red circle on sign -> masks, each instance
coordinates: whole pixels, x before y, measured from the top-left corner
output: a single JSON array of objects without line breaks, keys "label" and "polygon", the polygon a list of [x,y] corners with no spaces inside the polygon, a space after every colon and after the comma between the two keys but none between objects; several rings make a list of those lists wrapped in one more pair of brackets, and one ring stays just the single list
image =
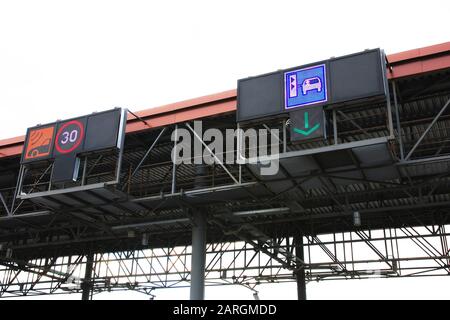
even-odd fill
[{"label": "red circle on sign", "polygon": [[[62,154],[66,154],[71,152],[77,148],[81,143],[84,137],[84,129],[83,125],[80,121],[74,120],[66,123],[59,129],[57,134],[56,137],[56,142],[55,146],[58,152]],[[59,140],[60,136],[64,129],[71,125],[75,125],[78,126],[80,130],[80,134],[79,138],[76,142],[71,148],[66,150],[62,149],[60,145],[59,144]]]}]

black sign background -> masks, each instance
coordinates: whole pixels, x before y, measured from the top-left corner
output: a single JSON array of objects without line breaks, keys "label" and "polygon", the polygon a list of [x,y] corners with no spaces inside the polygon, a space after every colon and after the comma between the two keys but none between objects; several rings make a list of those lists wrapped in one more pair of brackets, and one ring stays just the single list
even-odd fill
[{"label": "black sign background", "polygon": [[117,146],[118,138],[119,137],[121,113],[112,111],[114,112],[104,112],[92,115],[88,117],[87,122],[87,126],[86,137],[83,151],[85,152],[113,148]]},{"label": "black sign background", "polygon": [[273,73],[251,78],[239,80],[238,83],[238,89],[237,102],[238,106],[237,111],[237,117],[238,121],[242,121],[273,116],[282,113],[284,109],[282,105],[283,99],[283,74],[280,72]]},{"label": "black sign background", "polygon": [[294,111],[290,113],[290,123],[291,141],[302,141],[319,138],[323,138],[325,135],[325,117],[323,107],[311,107],[307,108],[301,108]]}]

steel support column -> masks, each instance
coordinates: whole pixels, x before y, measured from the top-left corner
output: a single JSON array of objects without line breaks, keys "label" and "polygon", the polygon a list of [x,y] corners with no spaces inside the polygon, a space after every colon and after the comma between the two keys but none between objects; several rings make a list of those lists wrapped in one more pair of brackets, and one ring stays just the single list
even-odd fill
[{"label": "steel support column", "polygon": [[[298,300],[307,300],[306,289],[306,280],[305,269],[304,267],[300,269],[295,273],[297,285]],[[304,261],[304,248],[303,237],[304,236],[300,235],[294,238],[294,242],[296,254],[297,257],[303,261]]]},{"label": "steel support column", "polygon": [[392,87],[394,98],[394,105],[396,116],[396,123],[398,139],[399,143],[400,155],[401,160],[404,160],[404,151],[402,134],[401,123],[400,118],[398,101],[397,94],[397,88],[396,83],[394,80],[392,83]]},{"label": "steel support column", "polygon": [[94,254],[88,254],[87,257],[85,269],[85,276],[81,286],[82,290],[82,300],[91,300],[92,291],[93,287],[92,280],[92,275],[94,259]]},{"label": "steel support column", "polygon": [[206,252],[206,220],[204,216],[201,212],[194,212],[193,217],[192,240],[192,252],[191,273],[190,300],[204,300],[205,274]]},{"label": "steel support column", "polygon": [[177,153],[178,133],[178,125],[176,125],[175,128],[175,135],[173,151],[172,163],[173,161],[172,174],[171,193],[174,194],[176,193],[176,184],[177,164]]}]

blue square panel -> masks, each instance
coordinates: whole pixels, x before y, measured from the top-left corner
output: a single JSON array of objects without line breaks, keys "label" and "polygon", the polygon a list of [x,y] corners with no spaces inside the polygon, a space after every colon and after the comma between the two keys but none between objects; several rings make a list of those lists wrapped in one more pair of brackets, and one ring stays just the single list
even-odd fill
[{"label": "blue square panel", "polygon": [[315,66],[291,71],[284,73],[285,89],[285,109],[291,109],[299,107],[323,103],[327,101],[327,92],[326,69],[325,64]]}]

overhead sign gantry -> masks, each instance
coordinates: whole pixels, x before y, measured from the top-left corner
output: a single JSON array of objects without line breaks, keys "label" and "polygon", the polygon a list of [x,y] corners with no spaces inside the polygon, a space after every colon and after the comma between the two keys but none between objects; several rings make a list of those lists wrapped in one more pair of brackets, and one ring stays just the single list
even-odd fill
[{"label": "overhead sign gantry", "polygon": [[[262,75],[239,80],[238,87],[237,121],[244,124],[249,123],[256,123],[275,118],[290,118],[293,128],[290,141],[300,141],[326,137],[325,119],[324,110],[333,108],[343,105],[349,105],[368,100],[386,100],[389,95],[387,82],[386,67],[386,58],[383,50],[375,49],[340,57]],[[311,122],[311,116],[321,120],[316,123]]]},{"label": "overhead sign gantry", "polygon": [[[326,172],[341,170],[345,167],[350,171],[344,176],[382,175],[381,169],[376,172],[359,172],[374,162],[392,169],[394,160],[389,149],[389,140],[393,139],[393,129],[387,75],[387,61],[384,52],[378,48],[274,72],[244,79],[238,80],[237,113],[237,121],[241,127],[275,127],[284,131],[276,138],[282,146],[282,152],[260,159],[254,156],[246,159],[254,175],[263,180],[271,191],[288,190],[296,185],[292,182],[279,182],[280,179],[302,175],[315,170]],[[353,110],[379,103],[386,111],[386,135],[375,138],[371,136],[350,117],[344,113],[351,114]],[[350,140],[339,138],[337,114],[350,122],[353,127],[362,133],[361,137],[354,137]],[[282,169],[274,176],[260,174],[260,169],[268,164],[279,164]],[[310,177],[311,185],[323,185],[319,178]],[[398,176],[394,170],[383,170],[390,173],[388,178],[394,179]],[[311,143],[306,146],[294,146],[301,143]],[[341,183],[350,184],[350,180]]]},{"label": "overhead sign gantry", "polygon": [[[19,198],[35,197],[34,193],[46,192],[50,194],[54,190],[70,192],[71,188],[78,186],[84,186],[90,184],[85,178],[90,163],[88,158],[96,154],[111,155],[117,157],[116,177],[109,182],[118,182],[125,135],[126,113],[125,109],[116,108],[111,110],[95,113],[88,115],[29,128],[26,135],[22,156],[19,186],[23,183],[27,173],[33,172],[41,176],[40,185],[30,190],[20,190],[18,194]],[[84,165],[81,171],[81,164]],[[45,189],[41,186],[45,184]]]}]

